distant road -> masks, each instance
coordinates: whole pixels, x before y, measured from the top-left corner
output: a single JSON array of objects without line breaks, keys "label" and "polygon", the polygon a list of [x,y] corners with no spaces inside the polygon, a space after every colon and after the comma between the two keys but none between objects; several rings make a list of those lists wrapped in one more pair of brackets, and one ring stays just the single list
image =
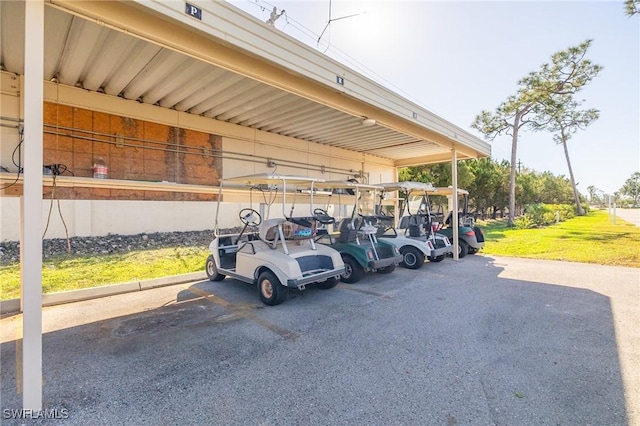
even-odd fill
[{"label": "distant road", "polygon": [[622,219],[626,221],[634,224],[640,227],[640,209],[621,209],[617,208],[616,211],[616,217]]}]

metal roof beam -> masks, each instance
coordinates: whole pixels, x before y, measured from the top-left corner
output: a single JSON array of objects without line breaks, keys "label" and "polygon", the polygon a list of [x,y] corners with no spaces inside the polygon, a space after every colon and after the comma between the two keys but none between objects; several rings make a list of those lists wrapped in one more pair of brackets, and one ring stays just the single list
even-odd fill
[{"label": "metal roof beam", "polygon": [[238,124],[264,113],[276,110],[281,100],[289,95],[288,93],[281,91],[274,90],[267,95],[261,97],[250,101],[249,104],[244,106],[241,112],[232,117],[229,117],[228,121]]},{"label": "metal roof beam", "polygon": [[[210,2],[206,4],[207,19],[200,23],[189,19],[179,5],[156,2],[78,2],[70,0],[50,0],[55,4],[86,15],[191,56],[273,86],[284,89],[299,96],[355,116],[374,118],[379,124],[392,130],[420,139],[430,140],[448,149],[455,148],[460,155],[485,156],[490,154],[490,145],[474,136],[385,88],[283,34],[279,34],[256,20],[238,13],[236,8],[223,2]],[[424,117],[445,130],[441,131],[429,127],[419,117]],[[335,75],[346,76],[347,85],[337,85]],[[418,118],[412,118],[412,112],[418,114]],[[260,46],[255,44],[256,40],[263,42]]]},{"label": "metal roof beam", "polygon": [[234,95],[220,103],[213,108],[205,112],[205,116],[217,118],[217,120],[226,121],[230,118],[236,116],[240,111],[244,111],[246,107],[250,107],[252,101],[259,99],[273,91],[273,88],[263,85],[259,85],[255,88],[251,85],[247,85],[246,90],[242,93]]},{"label": "metal roof beam", "polygon": [[104,42],[101,50],[101,54],[90,64],[82,83],[83,88],[94,91],[99,90],[109,78],[119,71],[119,67],[130,54],[135,44],[135,40],[125,34],[111,31]]},{"label": "metal roof beam", "polygon": [[157,104],[163,98],[175,91],[182,89],[186,83],[196,79],[202,74],[206,74],[207,70],[210,65],[187,58],[175,71],[171,78],[163,78],[145,93],[142,97],[143,102],[151,104]]},{"label": "metal roof beam", "polygon": [[250,116],[242,118],[237,124],[244,126],[254,127],[255,124],[260,123],[265,124],[265,122],[273,113],[273,111],[279,111],[285,108],[290,108],[290,105],[295,103],[300,104],[304,102],[298,98],[288,96],[289,94],[285,92],[282,92],[285,96],[277,98],[269,104],[256,108]]},{"label": "metal roof beam", "polygon": [[269,116],[266,120],[266,124],[259,127],[261,130],[268,131],[272,131],[272,129],[280,127],[283,120],[291,122],[297,119],[297,117],[310,112],[312,113],[320,111],[321,107],[315,105],[311,105],[305,100],[298,100],[300,101],[293,102],[276,114]]},{"label": "metal roof beam", "polygon": [[66,85],[75,86],[81,79],[85,65],[89,62],[89,58],[94,55],[99,51],[103,41],[106,39],[108,30],[93,23],[80,18],[74,17],[72,21],[69,33],[59,65],[59,82]]},{"label": "metal roof beam", "polygon": [[324,128],[331,127],[336,127],[351,124],[353,118],[350,116],[336,113],[329,116],[329,114],[320,116],[318,114],[318,119],[304,123],[304,122],[298,124],[290,127],[291,130],[302,137],[311,137],[319,135]]},{"label": "metal roof beam", "polygon": [[209,87],[215,84],[214,82],[225,73],[225,70],[218,68],[213,68],[202,74],[197,79],[187,80],[184,84],[172,91],[167,95],[160,99],[159,104],[161,107],[177,109],[178,104],[189,96],[193,96],[204,91]]},{"label": "metal roof beam", "polygon": [[110,95],[117,96],[123,91],[126,86],[145,66],[161,49],[159,46],[139,40],[138,39],[131,47],[127,54],[123,58],[122,66],[118,67],[118,73],[114,75],[104,87],[104,92]]},{"label": "metal roof beam", "polygon": [[25,18],[25,9],[24,2],[12,1],[0,1],[0,28],[12,36],[8,37],[0,37],[0,63],[8,70],[12,72],[24,73],[24,60],[23,47],[25,43],[25,28],[24,24]]},{"label": "metal roof beam", "polygon": [[141,71],[127,86],[124,91],[123,95],[125,99],[138,99],[155,85],[157,81],[166,78],[170,78],[175,74],[175,70],[185,61],[186,57],[183,56],[166,49],[162,49]]},{"label": "metal roof beam", "polygon": [[182,111],[189,111],[194,114],[198,114],[205,111],[215,105],[216,101],[211,101],[217,94],[240,81],[243,77],[236,74],[222,73],[219,77],[209,83],[175,105],[175,109]]}]

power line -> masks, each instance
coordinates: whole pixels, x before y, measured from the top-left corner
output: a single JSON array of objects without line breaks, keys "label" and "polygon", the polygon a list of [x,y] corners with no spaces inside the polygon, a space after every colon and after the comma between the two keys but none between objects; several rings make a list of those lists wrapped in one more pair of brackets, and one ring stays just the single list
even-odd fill
[{"label": "power line", "polygon": [[[426,105],[388,80],[369,68],[347,53],[336,47],[328,42],[321,40],[322,35],[317,34],[292,17],[283,10],[286,23],[280,31],[284,31],[287,26],[290,26],[301,32],[308,39],[305,43],[312,47],[314,43],[317,50],[324,48],[323,53],[330,52],[337,58],[340,58],[345,65],[350,65],[356,70],[375,80],[402,95],[406,98],[430,110]],[[250,4],[257,6],[263,13],[272,10],[276,6],[264,0],[245,0]],[[335,20],[350,17],[355,15],[350,15],[342,18],[332,19]],[[297,39],[304,42],[306,40]]]}]

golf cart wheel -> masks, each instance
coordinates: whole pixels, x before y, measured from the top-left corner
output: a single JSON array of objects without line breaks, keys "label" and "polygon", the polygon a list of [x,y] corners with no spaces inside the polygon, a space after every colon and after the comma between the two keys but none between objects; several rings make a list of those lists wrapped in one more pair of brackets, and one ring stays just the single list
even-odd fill
[{"label": "golf cart wheel", "polygon": [[392,264],[388,266],[383,268],[378,269],[377,272],[380,274],[389,274],[395,270],[396,266],[395,264]]},{"label": "golf cart wheel", "polygon": [[264,271],[259,275],[257,285],[258,283],[258,290],[261,301],[267,305],[274,306],[279,304],[285,301],[288,295],[288,288],[284,287],[276,276],[270,271]]},{"label": "golf cart wheel", "polygon": [[206,261],[205,266],[206,273],[210,281],[221,281],[225,279],[225,275],[218,273],[218,272],[213,255],[209,255]]},{"label": "golf cart wheel", "polygon": [[344,255],[343,259],[345,266],[345,272],[341,276],[341,281],[348,283],[355,283],[361,279],[364,275],[364,268],[352,257],[348,255]]},{"label": "golf cart wheel", "polygon": [[424,261],[425,257],[422,251],[415,247],[411,246],[401,248],[400,252],[403,256],[403,260],[400,265],[408,269],[419,269],[424,265]]},{"label": "golf cart wheel", "polygon": [[459,245],[458,253],[458,257],[461,258],[465,257],[468,253],[469,246],[468,245],[465,241],[461,240],[459,240],[459,242],[458,247]]},{"label": "golf cart wheel", "polygon": [[325,281],[317,283],[318,288],[323,289],[330,289],[335,287],[338,283],[338,279],[336,277],[332,277],[330,278],[329,278]]},{"label": "golf cart wheel", "polygon": [[433,257],[432,256],[428,256],[428,260],[435,263],[440,262],[443,260],[444,260],[445,256],[444,254]]}]

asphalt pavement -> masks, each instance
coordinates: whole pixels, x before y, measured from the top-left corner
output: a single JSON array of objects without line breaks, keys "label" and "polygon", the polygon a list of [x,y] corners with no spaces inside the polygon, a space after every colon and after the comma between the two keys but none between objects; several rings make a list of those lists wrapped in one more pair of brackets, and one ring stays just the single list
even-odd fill
[{"label": "asphalt pavement", "polygon": [[[616,218],[619,218],[624,220],[637,226],[640,226],[640,208],[635,209],[616,209],[615,214]],[[613,219],[613,209],[610,214]]]},{"label": "asphalt pavement", "polygon": [[[261,305],[254,287],[229,279],[219,282],[200,281],[44,308],[44,408],[69,414],[55,424],[86,425],[199,424],[254,425],[640,425],[640,269],[474,255],[427,265],[419,271],[399,269],[389,275],[371,274],[357,284],[342,284],[328,291],[309,287],[275,308]],[[8,418],[6,410],[21,408],[19,356],[21,315],[1,319],[2,425],[32,423]]]}]

